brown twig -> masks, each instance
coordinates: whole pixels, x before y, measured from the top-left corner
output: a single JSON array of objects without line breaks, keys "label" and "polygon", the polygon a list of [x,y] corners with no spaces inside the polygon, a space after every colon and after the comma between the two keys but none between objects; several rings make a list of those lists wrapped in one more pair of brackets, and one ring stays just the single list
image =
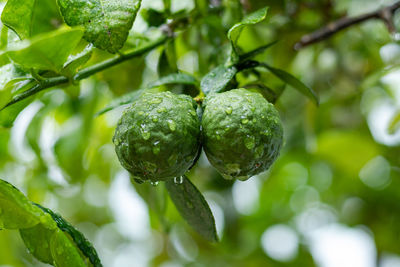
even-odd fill
[{"label": "brown twig", "polygon": [[303,36],[300,41],[295,44],[294,48],[297,50],[312,44],[326,39],[338,32],[349,27],[363,22],[372,19],[379,19],[383,21],[386,25],[391,33],[393,33],[396,31],[395,26],[393,22],[393,16],[396,10],[400,8],[400,1],[399,1],[391,5],[375,11],[358,16],[354,17],[344,17],[336,21],[332,22],[325,26],[309,34]]}]

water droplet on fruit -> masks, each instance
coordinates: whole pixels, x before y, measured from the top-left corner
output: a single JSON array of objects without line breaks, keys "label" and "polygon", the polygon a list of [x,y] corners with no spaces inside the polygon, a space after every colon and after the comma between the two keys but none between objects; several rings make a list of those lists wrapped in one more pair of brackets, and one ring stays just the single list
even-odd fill
[{"label": "water droplet on fruit", "polygon": [[246,124],[250,121],[245,117],[247,116],[241,116],[241,122],[242,124]]},{"label": "water droplet on fruit", "polygon": [[250,150],[254,148],[255,146],[255,138],[252,136],[247,135],[247,136],[244,141],[246,148]]},{"label": "water droplet on fruit", "polygon": [[169,120],[167,121],[168,125],[168,126],[171,131],[175,131],[176,129],[176,124],[173,120]]},{"label": "water droplet on fruit", "polygon": [[159,98],[154,98],[148,103],[153,104],[158,104],[162,102],[163,101]]},{"label": "water droplet on fruit", "polygon": [[166,108],[163,107],[156,110],[158,111],[156,112],[161,113],[166,112]]},{"label": "water droplet on fruit", "polygon": [[232,109],[233,108],[229,107],[225,109],[226,114],[228,115],[232,114]]},{"label": "water droplet on fruit", "polygon": [[146,140],[150,139],[151,133],[149,131],[145,130],[142,131],[142,136],[144,140]]},{"label": "water droplet on fruit", "polygon": [[184,177],[182,176],[178,177],[175,177],[174,179],[174,183],[180,185],[178,184],[182,184],[184,179]]},{"label": "water droplet on fruit", "polygon": [[161,148],[160,143],[160,141],[157,141],[153,143],[154,147],[153,146],[152,150],[155,155],[159,154]]},{"label": "water droplet on fruit", "polygon": [[150,183],[152,186],[156,186],[160,183],[157,181],[152,181]]}]

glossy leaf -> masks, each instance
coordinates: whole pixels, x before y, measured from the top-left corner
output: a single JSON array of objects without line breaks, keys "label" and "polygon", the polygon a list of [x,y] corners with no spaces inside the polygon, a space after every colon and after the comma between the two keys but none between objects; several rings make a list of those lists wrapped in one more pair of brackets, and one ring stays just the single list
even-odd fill
[{"label": "glossy leaf", "polygon": [[317,95],[314,91],[314,90],[307,86],[291,74],[283,70],[276,68],[270,66],[266,64],[262,64],[262,66],[266,68],[273,74],[281,80],[291,86],[298,91],[309,98],[317,105],[319,105],[319,99]]},{"label": "glossy leaf", "polygon": [[79,251],[75,245],[61,230],[57,229],[53,235],[50,241],[50,248],[52,256],[54,261],[54,265],[58,267],[68,267],[72,266],[81,267],[87,267],[88,265],[85,260],[80,254]]},{"label": "glossy leaf", "polygon": [[237,43],[241,33],[244,27],[249,25],[253,25],[258,23],[262,21],[266,18],[268,10],[268,6],[258,10],[244,17],[242,21],[236,24],[232,27],[231,28],[228,33],[228,38],[230,39],[234,53],[237,56],[239,53],[237,47]]},{"label": "glossy leaf", "polygon": [[24,100],[19,102],[11,106],[4,109],[0,110],[0,127],[7,128],[11,128],[13,125],[15,120],[21,111],[29,105],[32,101],[32,99],[26,99]]},{"label": "glossy leaf", "polygon": [[85,33],[84,38],[88,41],[92,43],[97,47],[101,49],[106,50],[111,53],[115,53],[121,49],[127,39],[130,30],[132,26],[141,3],[141,0],[91,0],[87,1],[75,0],[58,0],[59,7],[66,23],[71,26],[83,26],[85,29]]},{"label": "glossy leaf", "polygon": [[0,228],[10,229],[14,229],[29,228],[34,226],[38,224],[43,213],[40,209],[32,205],[30,201],[16,188],[9,183],[3,180],[0,180]]},{"label": "glossy leaf", "polygon": [[222,92],[232,80],[235,76],[237,74],[238,70],[235,66],[226,67],[225,65],[221,65],[215,68],[206,75],[205,75],[201,81],[201,85],[200,86],[204,94],[215,93]]},{"label": "glossy leaf", "polygon": [[[74,243],[83,255],[87,257],[92,265],[95,267],[101,267],[102,265],[100,260],[96,251],[92,245],[85,237],[82,233],[75,229],[72,225],[59,215],[48,209],[38,205],[42,210],[51,216],[53,220],[57,223],[58,228],[71,237]],[[74,264],[69,266],[75,266]],[[67,266],[69,265],[64,265]]]},{"label": "glossy leaf", "polygon": [[54,0],[8,0],[6,5],[2,13],[1,18],[3,24],[12,29],[22,39],[26,39],[36,34],[51,30],[55,28],[54,21],[59,18],[57,7]]},{"label": "glossy leaf", "polygon": [[68,57],[81,39],[83,34],[83,30],[79,28],[69,29],[63,28],[54,32],[44,34],[36,37],[30,41],[23,41],[11,49],[7,54],[14,62],[26,69],[53,70],[51,71],[59,72],[62,68]]},{"label": "glossy leaf", "polygon": [[51,244],[50,243],[52,237],[54,233],[57,228],[51,229],[46,228],[41,223],[31,228],[25,229],[20,229],[20,234],[23,241],[29,252],[37,259],[42,262],[50,264],[54,262],[50,248]]},{"label": "glossy leaf", "polygon": [[89,44],[83,51],[76,55],[70,56],[68,60],[64,65],[64,66],[61,72],[64,75],[68,77],[73,77],[77,72],[91,57],[93,53],[93,46]]},{"label": "glossy leaf", "polygon": [[187,177],[181,177],[181,183],[176,183],[173,179],[166,182],[166,187],[173,202],[183,218],[187,221],[190,226],[206,239],[213,242],[217,242],[218,238],[215,224],[215,220],[207,202],[201,193],[190,181]]}]

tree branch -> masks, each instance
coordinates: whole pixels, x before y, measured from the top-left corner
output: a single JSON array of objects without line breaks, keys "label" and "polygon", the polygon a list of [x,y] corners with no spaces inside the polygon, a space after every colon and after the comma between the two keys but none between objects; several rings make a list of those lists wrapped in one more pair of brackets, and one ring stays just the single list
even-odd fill
[{"label": "tree branch", "polygon": [[393,21],[393,16],[396,10],[400,8],[400,1],[399,1],[391,5],[375,11],[358,16],[354,17],[344,17],[336,21],[332,22],[325,26],[309,34],[303,36],[300,41],[295,44],[294,48],[297,50],[307,46],[329,38],[331,36],[340,31],[349,27],[363,22],[372,19],[379,19],[383,21],[386,25],[391,33],[394,33],[396,30]]}]

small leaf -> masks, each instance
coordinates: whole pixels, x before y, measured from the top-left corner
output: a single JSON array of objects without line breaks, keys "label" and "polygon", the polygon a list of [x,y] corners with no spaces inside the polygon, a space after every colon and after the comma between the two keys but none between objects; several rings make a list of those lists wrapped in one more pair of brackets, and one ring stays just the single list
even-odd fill
[{"label": "small leaf", "polygon": [[393,134],[397,132],[400,128],[400,112],[397,112],[393,117],[390,122],[388,129],[389,134]]},{"label": "small leaf", "polygon": [[217,242],[218,238],[214,218],[207,202],[201,193],[190,181],[187,177],[182,177],[182,183],[177,183],[173,180],[166,181],[166,187],[173,202],[183,218],[187,221],[190,226],[206,239],[212,242]]},{"label": "small leaf", "polygon": [[[236,24],[232,27],[231,28],[228,33],[228,38],[230,39],[232,46],[234,54],[233,57],[238,57],[239,53],[237,47],[237,43],[241,33],[244,27],[249,25],[253,25],[258,23],[262,21],[266,18],[268,10],[268,6],[264,8],[260,9],[248,15],[240,22]],[[236,62],[235,60],[232,62]]]},{"label": "small leaf", "polygon": [[182,73],[175,73],[163,77],[158,80],[154,82],[149,84],[148,87],[154,87],[164,85],[166,85],[181,84],[198,86],[198,81],[192,76],[188,74]]},{"label": "small leaf", "polygon": [[82,29],[78,28],[71,29],[63,28],[56,31],[40,35],[34,38],[30,41],[24,41],[19,43],[13,48],[8,51],[7,54],[14,62],[26,69],[51,70],[57,72],[61,70],[68,57],[79,42],[81,40],[83,33]]},{"label": "small leaf", "polygon": [[121,49],[126,41],[129,33],[141,4],[141,0],[121,0],[117,1],[113,0],[90,0],[86,1],[78,0],[58,0],[59,7],[66,23],[71,26],[83,26],[85,29],[85,33],[84,37],[87,41],[92,43],[97,47],[101,49],[106,50],[111,53],[115,53]]},{"label": "small leaf", "polygon": [[262,66],[266,68],[273,74],[283,81],[297,90],[301,93],[309,98],[317,105],[319,105],[319,99],[317,95],[314,91],[314,90],[310,88],[303,83],[295,77],[289,73],[283,70],[272,67],[264,63],[263,63],[259,66]]},{"label": "small leaf", "polygon": [[23,193],[9,183],[5,181],[0,179],[0,228],[10,229],[14,229],[29,228],[34,226],[38,224],[43,213],[40,209],[32,205],[30,201],[26,197]]},{"label": "small leaf", "polygon": [[1,19],[4,25],[5,25],[11,29],[22,39],[26,39],[38,33],[51,30],[55,28],[54,23],[55,20],[59,19],[59,16],[57,8],[55,4],[52,0],[43,0],[39,1],[35,0],[8,0],[1,15]]},{"label": "small leaf", "polygon": [[215,68],[207,74],[205,75],[201,81],[201,85],[200,86],[204,94],[206,95],[213,92],[214,93],[222,92],[227,86],[235,76],[237,74],[238,70],[235,66],[226,67],[225,65],[219,65],[219,66]]},{"label": "small leaf", "polygon": [[93,46],[89,45],[80,53],[76,55],[70,56],[66,63],[65,63],[61,73],[62,74],[68,77],[72,78],[77,72],[91,57],[93,53]]}]

